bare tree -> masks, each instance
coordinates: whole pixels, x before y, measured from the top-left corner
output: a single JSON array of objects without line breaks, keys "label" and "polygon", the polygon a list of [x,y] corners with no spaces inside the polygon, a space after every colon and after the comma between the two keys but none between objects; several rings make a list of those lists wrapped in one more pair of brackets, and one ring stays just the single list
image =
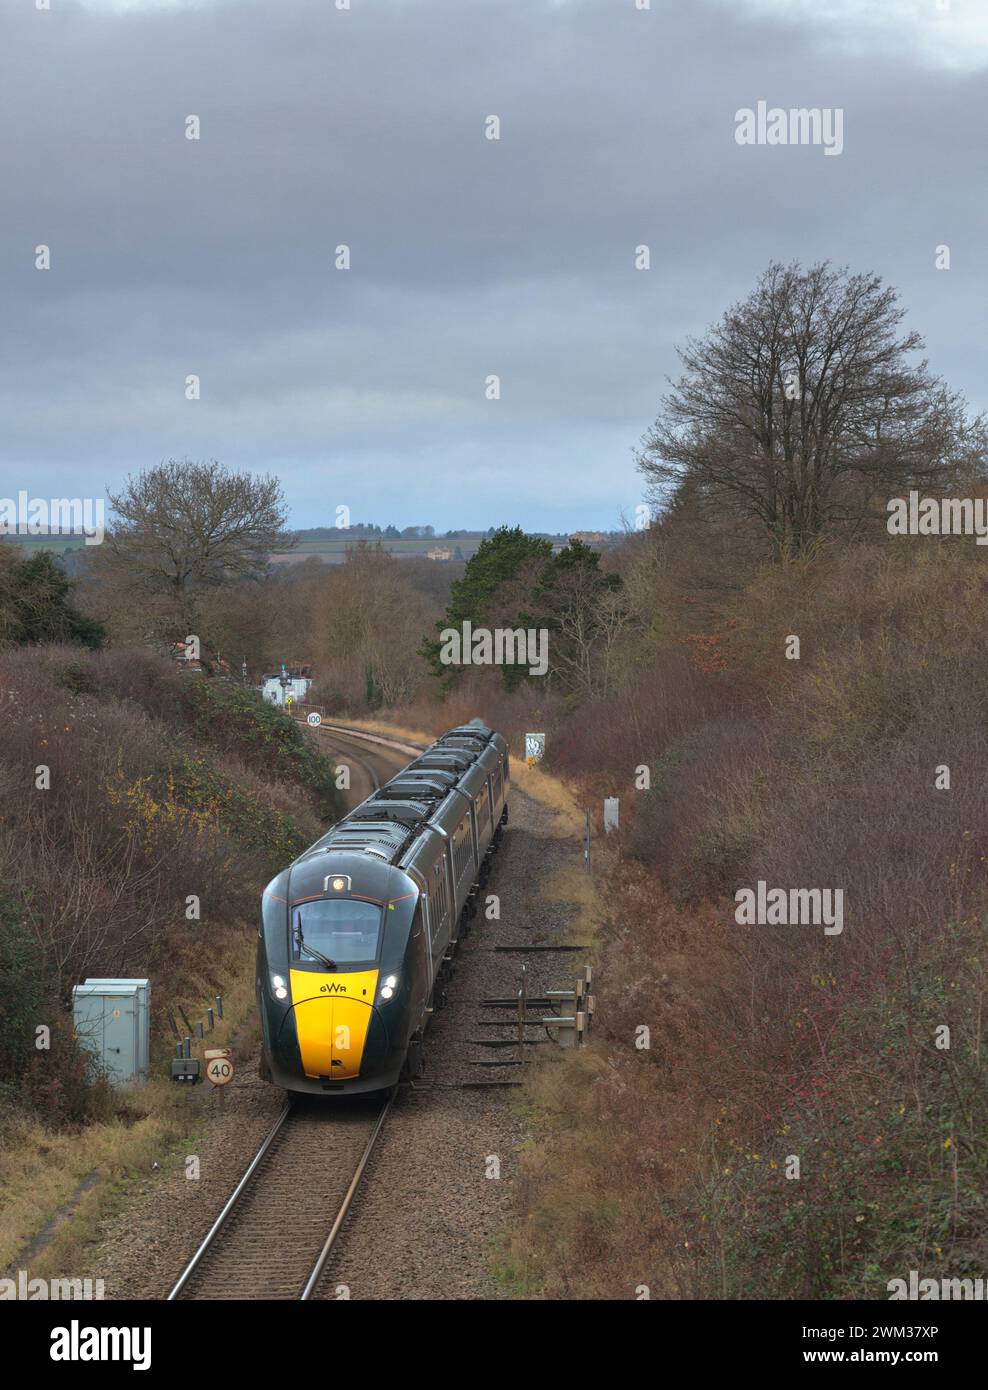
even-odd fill
[{"label": "bare tree", "polygon": [[402,704],[420,695],[428,674],[417,652],[423,637],[437,616],[437,607],[409,582],[404,561],[393,558],[382,547],[361,541],[347,553],[345,564],[327,568],[327,577],[315,596],[309,616],[312,648],[321,691],[342,694],[350,704]]},{"label": "bare tree", "polygon": [[120,494],[108,493],[116,519],[107,537],[100,558],[109,569],[120,573],[136,594],[165,599],[176,622],[184,628],[195,621],[196,593],[234,578],[265,573],[271,550],[289,548],[291,541],[284,531],[286,513],[280,484],[276,478],[230,471],[216,462],[194,462],[187,460],[166,462],[129,479]]},{"label": "bare tree", "polygon": [[702,340],[690,339],[679,354],[685,370],[663,401],[663,409],[642,442],[638,463],[660,501],[684,486],[705,503],[763,523],[779,556],[805,551],[829,526],[860,521],[883,490],[886,498],[912,486],[948,486],[959,470],[980,471],[986,456],[985,418],[966,419],[963,399],[930,374],[926,362],[908,360],[924,346],[918,333],[898,334],[903,311],[895,291],[874,275],[852,274],[824,263],[807,269],[773,263],[748,298],[730,309]]},{"label": "bare tree", "polygon": [[613,683],[613,660],[617,643],[634,628],[635,618],[626,594],[620,589],[602,583],[602,576],[582,566],[576,566],[567,574],[567,581],[552,608],[553,629],[550,639],[550,663],[553,681],[569,694],[583,702],[610,695]]}]

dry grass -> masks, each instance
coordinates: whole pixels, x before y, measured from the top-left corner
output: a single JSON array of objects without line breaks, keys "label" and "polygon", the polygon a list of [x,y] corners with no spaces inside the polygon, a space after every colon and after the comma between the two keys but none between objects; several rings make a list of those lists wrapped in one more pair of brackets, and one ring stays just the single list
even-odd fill
[{"label": "dry grass", "polygon": [[[124,1202],[131,1183],[146,1178],[154,1161],[188,1148],[202,1122],[201,1098],[168,1080],[171,1039],[157,1037],[152,1048],[152,1076],[146,1084],[114,1092],[118,1113],[106,1123],[90,1124],[74,1131],[53,1132],[38,1120],[22,1114],[9,1114],[0,1157],[0,1268],[24,1268],[37,1277],[77,1273],[86,1265],[86,1251],[100,1221]],[[196,996],[197,982],[206,1000],[220,971],[225,1015],[203,1044],[193,1045],[193,1055],[202,1055],[202,1047],[232,1046],[235,1060],[248,1056],[256,1049],[259,1030],[254,997],[254,932],[247,928],[237,942],[229,943],[203,977],[189,971],[189,1000]],[[49,1239],[33,1259],[24,1264],[23,1253],[64,1207],[71,1208],[56,1220]],[[95,1168],[99,1180],[73,1203],[79,1186]]]},{"label": "dry grass", "polygon": [[585,816],[578,803],[574,791],[560,779],[548,772],[539,764],[529,767],[523,762],[515,761],[512,765],[512,784],[529,796],[553,816],[546,826],[544,831],[553,838],[583,837],[585,828]]},{"label": "dry grass", "polygon": [[[341,715],[337,717],[341,725],[384,737],[392,737],[399,740],[404,739],[412,742],[426,745],[430,744],[450,727],[448,721],[437,719],[434,732],[427,732],[421,728],[413,728],[389,720]],[[327,723],[334,723],[337,716],[327,716]]]},{"label": "dry grass", "polygon": [[588,873],[584,865],[575,863],[561,866],[545,876],[540,883],[539,897],[548,902],[567,905],[571,910],[571,936],[574,941],[590,943],[594,941],[603,912],[604,906],[595,877]]},{"label": "dry grass", "polygon": [[[37,1121],[21,1118],[0,1154],[0,1187],[4,1192],[0,1215],[0,1267],[25,1268],[34,1275],[64,1275],[78,1269],[83,1262],[83,1249],[108,1201],[133,1172],[148,1173],[152,1162],[189,1131],[189,1118],[176,1087],[160,1078],[119,1096],[129,1106],[127,1115],[104,1124],[91,1124],[74,1133],[53,1133]],[[95,1168],[100,1180],[83,1195],[65,1220],[57,1224],[51,1239],[27,1266],[23,1261],[23,1252],[64,1205],[71,1203],[81,1183]]]},{"label": "dry grass", "polygon": [[[578,905],[578,935],[592,938],[596,1008],[594,1036],[584,1049],[546,1054],[528,1073],[523,1101],[534,1136],[523,1154],[515,1227],[503,1237],[498,1272],[517,1294],[576,1299],[632,1299],[646,1287],[651,1298],[689,1297],[693,1293],[682,1218],[675,1204],[692,1181],[688,1156],[698,1151],[716,1117],[713,1102],[697,1094],[696,1077],[709,1062],[709,1045],[687,1054],[684,1044],[705,996],[723,980],[721,955],[705,921],[680,916],[641,871],[628,877],[612,844],[597,846],[593,879],[576,863],[549,877],[543,891],[547,900]],[[638,1046],[648,1028],[648,1047]],[[696,970],[700,952],[706,972]]]}]

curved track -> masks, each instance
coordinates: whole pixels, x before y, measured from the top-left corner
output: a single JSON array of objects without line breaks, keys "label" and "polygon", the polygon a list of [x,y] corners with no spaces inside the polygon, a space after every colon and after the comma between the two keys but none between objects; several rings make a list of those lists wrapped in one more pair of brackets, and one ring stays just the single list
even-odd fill
[{"label": "curved track", "polygon": [[351,768],[350,788],[347,794],[348,810],[368,798],[381,784],[389,780],[412,760],[413,754],[362,739],[357,733],[319,726],[311,731],[324,751],[332,753],[338,764],[345,764]]}]

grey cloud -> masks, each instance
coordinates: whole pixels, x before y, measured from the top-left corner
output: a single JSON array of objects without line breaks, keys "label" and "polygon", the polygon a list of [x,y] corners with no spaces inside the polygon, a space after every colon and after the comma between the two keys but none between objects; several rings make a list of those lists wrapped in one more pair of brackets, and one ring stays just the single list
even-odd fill
[{"label": "grey cloud", "polygon": [[[338,499],[365,518],[471,525],[518,519],[545,529],[614,524],[640,497],[631,450],[656,409],[678,340],[702,329],[748,287],[769,258],[831,259],[877,270],[901,288],[913,324],[927,334],[932,365],[979,402],[985,196],[979,170],[984,81],[980,73],[929,62],[846,21],[842,31],[780,20],[772,4],[658,3],[641,13],[627,0],[543,5],[530,0],[353,3],[344,13],[322,0],[130,8],[55,0],[52,12],[3,11],[1,294],[4,307],[0,378],[4,488],[91,491],[173,453],[281,472],[298,524],[327,522]],[[734,141],[734,111],[757,103],[844,107],[845,153],[831,160],[814,148],[740,148]],[[951,244],[955,269],[937,274],[932,259],[938,242]],[[635,272],[631,257],[639,242],[651,245],[652,271]],[[341,241],[352,247],[353,269],[336,272],[332,252]],[[501,142],[483,140],[483,119],[492,112],[502,119]],[[53,271],[34,270],[33,246],[51,244]],[[202,376],[203,400],[184,401],[185,374]],[[202,118],[201,142],[183,139],[186,114]],[[501,375],[502,400],[484,400],[487,374]],[[472,485],[461,501],[451,490],[466,474]]]}]

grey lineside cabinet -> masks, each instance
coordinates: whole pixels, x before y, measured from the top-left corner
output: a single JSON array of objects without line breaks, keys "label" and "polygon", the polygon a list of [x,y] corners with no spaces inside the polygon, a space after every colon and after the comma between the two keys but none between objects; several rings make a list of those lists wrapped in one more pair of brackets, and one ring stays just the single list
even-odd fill
[{"label": "grey lineside cabinet", "polygon": [[149,979],[91,978],[73,988],[73,1022],[79,1041],[93,1056],[98,1066],[106,1075],[111,1084],[122,1085],[146,1079],[149,1067],[150,983]]}]

